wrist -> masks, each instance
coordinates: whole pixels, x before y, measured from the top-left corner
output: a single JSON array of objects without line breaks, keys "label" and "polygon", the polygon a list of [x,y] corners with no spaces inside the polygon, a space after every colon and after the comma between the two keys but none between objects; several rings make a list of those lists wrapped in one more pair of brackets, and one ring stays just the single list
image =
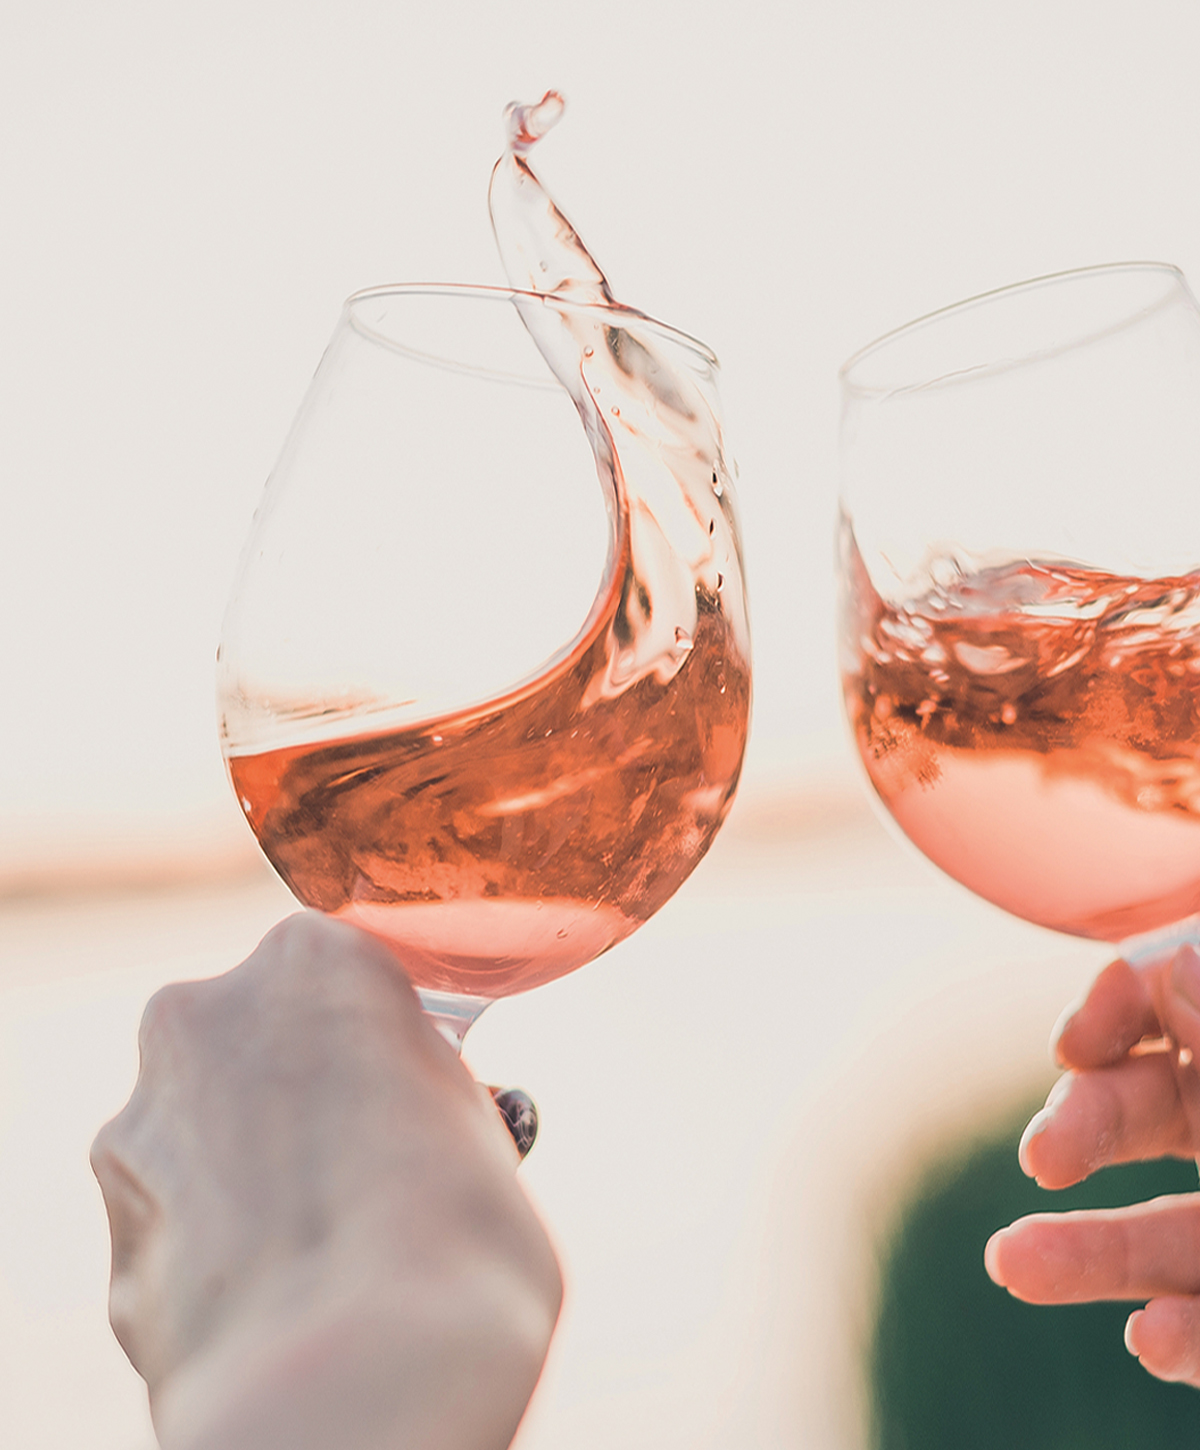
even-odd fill
[{"label": "wrist", "polygon": [[457,1275],[407,1276],[349,1290],[346,1285],[314,1294],[312,1282],[277,1283],[151,1392],[151,1407],[162,1450],[380,1450],[394,1446],[410,1450],[504,1450],[509,1444],[539,1376],[557,1314],[558,1300],[538,1291],[527,1276],[474,1263]]}]

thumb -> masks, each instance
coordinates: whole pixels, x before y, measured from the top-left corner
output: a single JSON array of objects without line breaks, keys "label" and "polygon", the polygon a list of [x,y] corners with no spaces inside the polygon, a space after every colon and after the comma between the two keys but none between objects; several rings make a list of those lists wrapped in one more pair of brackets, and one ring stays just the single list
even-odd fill
[{"label": "thumb", "polygon": [[1177,1086],[1182,1104],[1190,1126],[1194,1150],[1200,1152],[1200,952],[1192,944],[1185,944],[1173,955],[1166,977],[1163,1008],[1163,1024],[1172,1041]]}]

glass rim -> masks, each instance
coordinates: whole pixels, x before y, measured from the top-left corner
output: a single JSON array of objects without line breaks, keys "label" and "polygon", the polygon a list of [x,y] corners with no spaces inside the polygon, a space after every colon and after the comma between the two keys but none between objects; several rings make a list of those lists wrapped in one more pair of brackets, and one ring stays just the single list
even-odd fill
[{"label": "glass rim", "polygon": [[928,326],[993,302],[1059,282],[1140,273],[1161,275],[1190,293],[1185,275],[1180,267],[1171,263],[1153,260],[1127,260],[1067,269],[1028,278],[984,291],[925,313],[880,335],[852,354],[838,369],[838,378],[844,389],[865,395],[890,393],[904,390],[904,385],[888,387],[877,384],[856,383],[851,376],[864,362],[903,339]]},{"label": "glass rim", "polygon": [[[696,354],[711,367],[720,368],[719,358],[710,346],[695,336],[640,310],[618,302],[594,302],[578,300],[564,294],[482,284],[460,283],[418,283],[381,284],[357,290],[348,296],[343,303],[343,312],[353,315],[359,304],[378,298],[417,296],[460,298],[472,297],[489,301],[511,301],[521,300],[548,305],[561,312],[566,311],[583,316],[611,317],[616,325],[627,326],[632,323],[651,329],[663,338]],[[384,341],[388,340],[375,329],[356,320],[355,326]]]}]

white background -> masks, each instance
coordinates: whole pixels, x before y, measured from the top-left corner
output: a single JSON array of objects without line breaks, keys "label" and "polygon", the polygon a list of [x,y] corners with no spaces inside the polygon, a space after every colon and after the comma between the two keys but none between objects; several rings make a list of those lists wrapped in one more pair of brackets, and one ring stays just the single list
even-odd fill
[{"label": "white background", "polygon": [[190,4],[0,0],[0,862],[10,879],[101,848],[108,857],[236,848],[243,839],[214,744],[213,661],[225,597],[257,497],[347,292],[395,280],[501,281],[484,195],[507,101],[561,88],[569,113],[538,154],[541,170],[624,299],[707,339],[721,356],[727,413],[738,459],[757,652],[757,711],[749,780],[829,773],[844,761],[833,676],[831,576],[839,363],[879,332],[960,296],[1057,268],[1131,257],[1162,257],[1200,277],[1200,10],[1187,0],[1009,0],[1005,3],[723,3],[440,0],[438,4],[243,0]]}]

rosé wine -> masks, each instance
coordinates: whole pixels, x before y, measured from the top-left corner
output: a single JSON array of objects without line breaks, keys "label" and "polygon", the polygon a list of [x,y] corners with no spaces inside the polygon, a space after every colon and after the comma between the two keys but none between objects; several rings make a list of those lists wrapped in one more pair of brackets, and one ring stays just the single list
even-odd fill
[{"label": "ros\u00e9 wine", "polygon": [[1059,561],[1022,560],[965,573],[949,562],[933,566],[927,591],[901,605],[887,603],[873,586],[847,521],[844,525],[843,691],[855,740],[875,790],[903,830],[929,858],[968,888],[1014,914],[1067,933],[1113,941],[1162,927],[1200,909],[1200,573],[1161,579],[1125,577]]},{"label": "ros\u00e9 wine", "polygon": [[421,987],[493,997],[524,990],[576,968],[625,937],[669,898],[706,851],[732,802],[749,724],[749,678],[712,600],[705,604],[687,662],[665,686],[650,676],[618,695],[583,703],[608,664],[605,639],[620,597],[618,589],[587,643],[553,673],[511,698],[409,730],[231,757],[228,767],[244,810],[268,858],[301,902],[356,922],[393,943],[411,979]]}]

